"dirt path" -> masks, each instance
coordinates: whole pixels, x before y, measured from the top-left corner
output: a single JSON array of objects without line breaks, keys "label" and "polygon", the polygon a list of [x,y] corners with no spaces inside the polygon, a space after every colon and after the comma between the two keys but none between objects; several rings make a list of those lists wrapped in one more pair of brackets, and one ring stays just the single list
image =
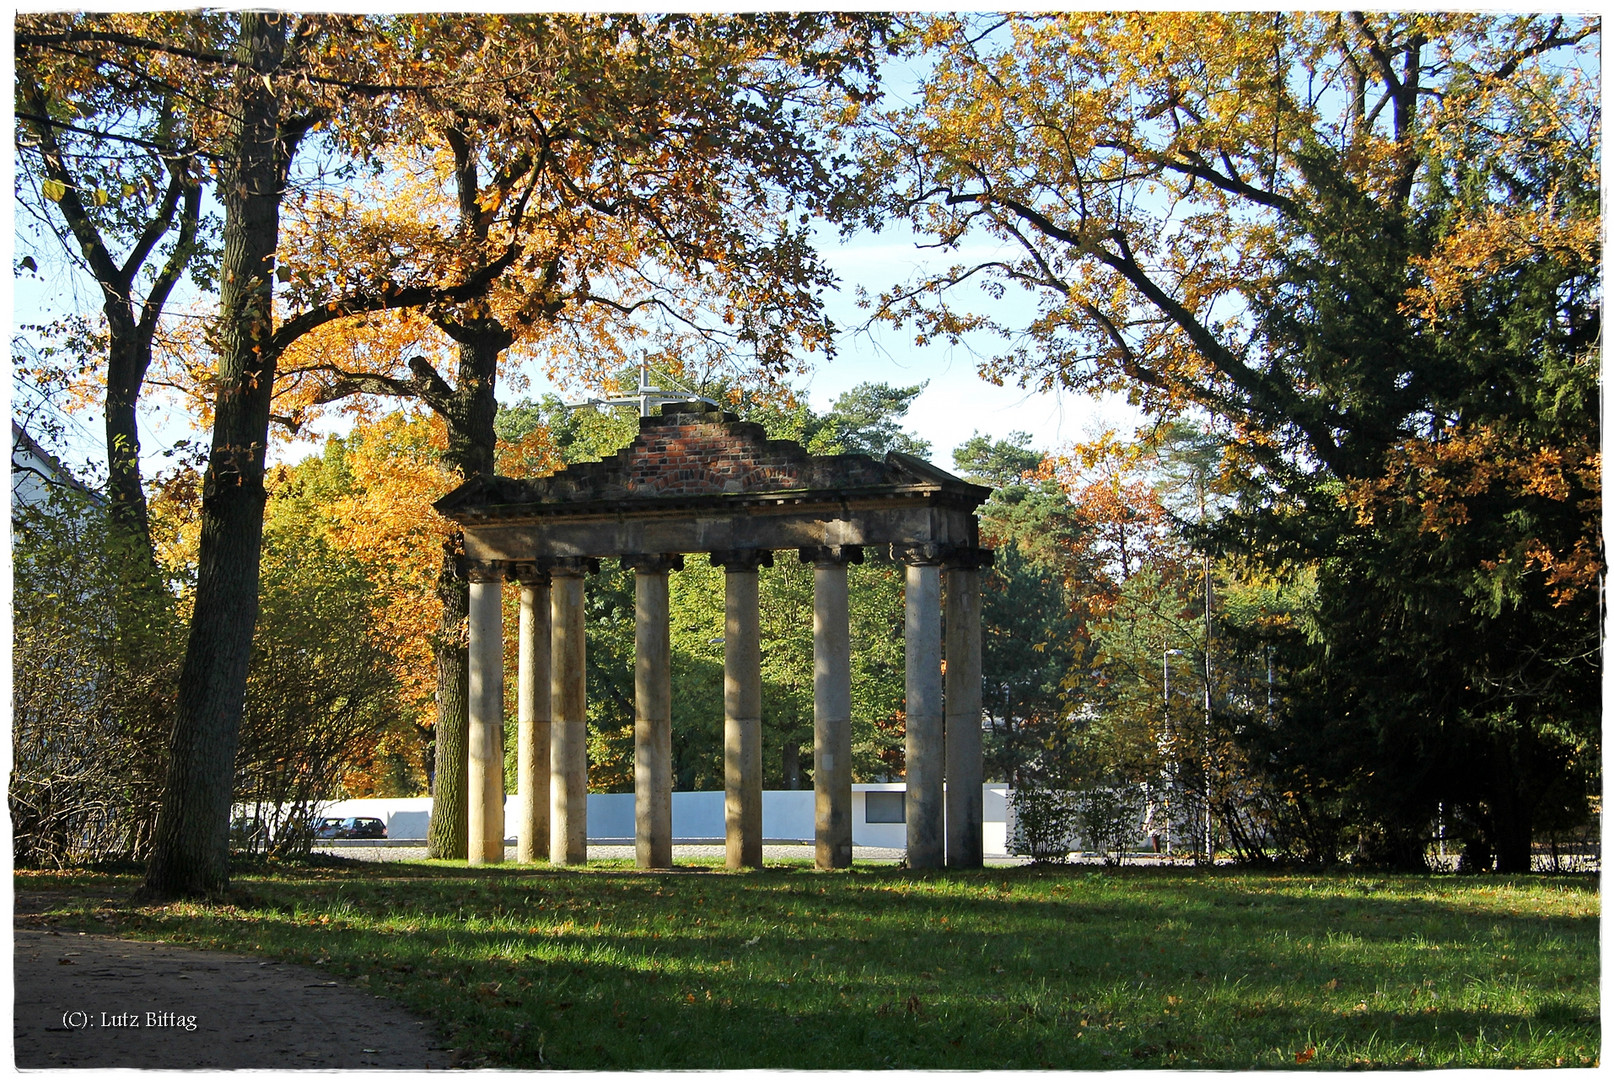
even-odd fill
[{"label": "dirt path", "polygon": [[15,1063],[18,1068],[275,1069],[367,1069],[414,1070],[452,1067],[454,1061],[426,1022],[391,1003],[330,979],[316,969],[247,957],[54,929],[25,909],[28,893],[18,891],[15,924]]}]

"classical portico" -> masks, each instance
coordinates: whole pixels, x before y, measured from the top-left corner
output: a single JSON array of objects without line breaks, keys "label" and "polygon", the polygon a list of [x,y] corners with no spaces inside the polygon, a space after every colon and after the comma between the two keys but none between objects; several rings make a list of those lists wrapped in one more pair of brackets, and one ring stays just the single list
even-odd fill
[{"label": "classical portico", "polygon": [[607,558],[619,559],[636,577],[635,724],[636,863],[643,868],[671,865],[671,705],[668,582],[687,554],[704,553],[725,570],[725,861],[732,868],[762,865],[762,718],[758,570],[786,551],[814,567],[814,761],[816,864],[822,870],[852,863],[851,672],[847,571],[870,548],[886,548],[906,572],[907,857],[911,867],[978,867],[982,863],[980,570],[990,565],[992,553],[980,547],[975,510],[990,493],[906,454],[812,456],[795,442],[767,439],[762,427],[700,404],[667,404],[660,416],[641,418],[638,438],[615,455],[534,480],[475,477],[436,504],[463,529],[470,581],[469,855],[474,864],[503,858],[503,683],[500,581],[521,585],[518,693],[518,859],[574,864],[585,862],[587,772],[583,577]]}]

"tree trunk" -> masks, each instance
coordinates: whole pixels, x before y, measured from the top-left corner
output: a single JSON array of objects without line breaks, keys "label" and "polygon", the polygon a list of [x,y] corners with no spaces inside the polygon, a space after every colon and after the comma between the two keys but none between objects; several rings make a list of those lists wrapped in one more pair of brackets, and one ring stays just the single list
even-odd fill
[{"label": "tree trunk", "polygon": [[[452,551],[448,551],[436,585],[442,608],[438,638],[434,644],[438,681],[433,780],[433,808],[428,831],[428,857],[459,860],[467,857],[467,805],[469,720],[468,581]],[[444,319],[437,325],[458,343],[459,369],[452,397],[430,402],[445,420],[449,444],[441,459],[462,481],[477,475],[494,475],[497,406],[495,392],[499,355],[511,344],[514,336],[493,318],[463,324]],[[454,153],[462,229],[479,240],[486,240],[487,225],[479,220],[478,177],[472,145],[462,133],[451,130],[446,135]]]},{"label": "tree trunk", "polygon": [[150,347],[135,340],[137,332],[124,311],[114,321],[111,303],[105,306],[109,324],[108,375],[105,402],[105,430],[108,460],[108,496],[111,521],[115,534],[128,539],[155,573],[155,561],[150,534],[147,504],[142,484],[139,459],[140,447],[136,410],[137,400],[150,357]]},{"label": "tree trunk", "polygon": [[1502,777],[1496,787],[1496,793],[1491,802],[1492,841],[1495,849],[1497,873],[1524,874],[1532,872],[1533,822],[1527,798],[1514,786],[1518,781],[1513,777]]},{"label": "tree trunk", "polygon": [[[439,576],[437,591],[443,606],[438,638],[434,646],[438,675],[438,698],[432,814],[428,840],[428,856],[434,858],[457,859],[467,857],[467,790],[469,707],[468,582],[455,557],[448,554]],[[513,339],[495,322],[472,328],[454,325],[442,327],[459,340],[460,367],[454,396],[442,411],[447,425],[449,446],[442,459],[463,480],[475,475],[493,475],[496,441],[494,422],[497,409],[494,391],[499,355]]]},{"label": "tree trunk", "polygon": [[168,776],[142,895],[150,899],[219,895],[228,886],[228,828],[234,777],[234,761],[258,602],[258,573],[265,501],[264,456],[274,375],[272,285],[283,164],[279,141],[278,106],[269,78],[282,58],[286,37],[285,14],[242,13],[235,94],[239,112],[232,122],[229,157],[219,187],[225,210],[225,247],[221,267],[218,378],[214,433],[204,492],[195,606],[179,689]]},{"label": "tree trunk", "polygon": [[[68,162],[81,164],[63,151],[53,125],[42,119],[56,113],[32,70],[18,68],[17,92],[34,118],[21,122],[37,141],[45,173],[63,188],[57,206],[101,290],[108,342],[104,419],[108,464],[107,490],[112,531],[119,543],[118,556],[133,556],[135,585],[159,590],[149,528],[148,507],[141,482],[136,407],[151,359],[158,319],[170,294],[195,251],[201,199],[200,184],[190,176],[191,158],[171,139],[162,149],[171,176],[168,189],[151,214],[123,265],[119,267],[81,196],[89,185],[75,176]],[[145,301],[137,306],[133,289],[157,243],[176,224],[180,227],[176,245],[150,281]]]},{"label": "tree trunk", "polygon": [[453,544],[445,544],[444,558],[436,588],[442,607],[439,632],[433,644],[438,680],[431,811],[428,834],[428,858],[463,859],[467,857],[468,680],[468,580],[459,568]]}]

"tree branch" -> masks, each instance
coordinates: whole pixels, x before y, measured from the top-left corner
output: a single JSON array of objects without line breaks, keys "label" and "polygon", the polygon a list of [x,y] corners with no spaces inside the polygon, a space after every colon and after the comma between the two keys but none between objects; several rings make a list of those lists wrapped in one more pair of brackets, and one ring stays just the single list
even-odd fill
[{"label": "tree branch", "polygon": [[500,258],[482,268],[457,286],[413,286],[400,289],[388,283],[378,292],[354,293],[327,303],[321,307],[308,310],[282,324],[271,339],[271,351],[276,359],[301,336],[325,324],[355,315],[438,304],[455,304],[483,297],[493,282],[519,258],[522,248],[518,243],[510,243]]},{"label": "tree branch", "polygon": [[87,136],[93,139],[122,143],[149,150],[166,158],[180,155],[212,158],[217,156],[190,150],[182,150],[150,140],[109,131],[91,129],[64,122],[40,113],[19,111],[14,113],[16,119],[26,121],[36,128],[44,126]]},{"label": "tree branch", "polygon": [[202,190],[199,181],[186,185],[185,198],[180,218],[180,235],[164,266],[153,282],[142,305],[140,328],[143,340],[150,341],[156,330],[156,324],[167,299],[195,252],[199,222]]},{"label": "tree branch", "polygon": [[[116,297],[127,305],[130,281],[114,262],[99,232],[80,198],[77,181],[67,170],[63,161],[61,149],[51,124],[35,125],[35,133],[40,141],[41,159],[48,177],[63,187],[63,196],[56,201],[90,268],[108,298]],[[49,114],[42,91],[29,73],[19,67],[17,78],[20,91],[33,113]]]},{"label": "tree branch", "polygon": [[182,172],[170,166],[170,180],[157,211],[148,223],[127,257],[121,270],[125,280],[132,282],[134,275],[173,223],[173,218],[185,189]]},{"label": "tree branch", "polygon": [[1510,78],[1524,61],[1556,48],[1577,45],[1586,38],[1600,33],[1600,22],[1592,21],[1578,33],[1567,36],[1560,35],[1564,20],[1562,16],[1556,16],[1542,39],[1534,44],[1514,54],[1495,71],[1480,77],[1486,81],[1498,81]]}]

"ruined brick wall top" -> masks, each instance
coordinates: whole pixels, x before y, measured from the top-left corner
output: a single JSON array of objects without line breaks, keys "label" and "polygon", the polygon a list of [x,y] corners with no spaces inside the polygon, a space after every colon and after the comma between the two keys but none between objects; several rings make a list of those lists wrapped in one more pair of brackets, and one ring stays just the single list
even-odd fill
[{"label": "ruined brick wall top", "polygon": [[528,481],[525,501],[563,501],[716,495],[811,489],[857,488],[911,481],[882,462],[861,454],[813,456],[793,440],[769,440],[762,426],[707,407],[670,404],[660,416],[644,418],[633,443],[602,461],[575,464],[549,477]]},{"label": "ruined brick wall top", "polygon": [[780,493],[811,503],[866,496],[942,496],[952,505],[971,509],[987,499],[991,490],[966,482],[918,458],[893,452],[882,461],[862,454],[812,455],[793,440],[769,440],[762,426],[696,403],[664,405],[662,416],[641,418],[639,434],[631,444],[603,460],[577,463],[549,476],[529,479],[475,476],[433,505],[441,513],[457,520],[562,510],[575,506],[587,513],[621,514],[654,509],[658,500],[724,501]]}]

